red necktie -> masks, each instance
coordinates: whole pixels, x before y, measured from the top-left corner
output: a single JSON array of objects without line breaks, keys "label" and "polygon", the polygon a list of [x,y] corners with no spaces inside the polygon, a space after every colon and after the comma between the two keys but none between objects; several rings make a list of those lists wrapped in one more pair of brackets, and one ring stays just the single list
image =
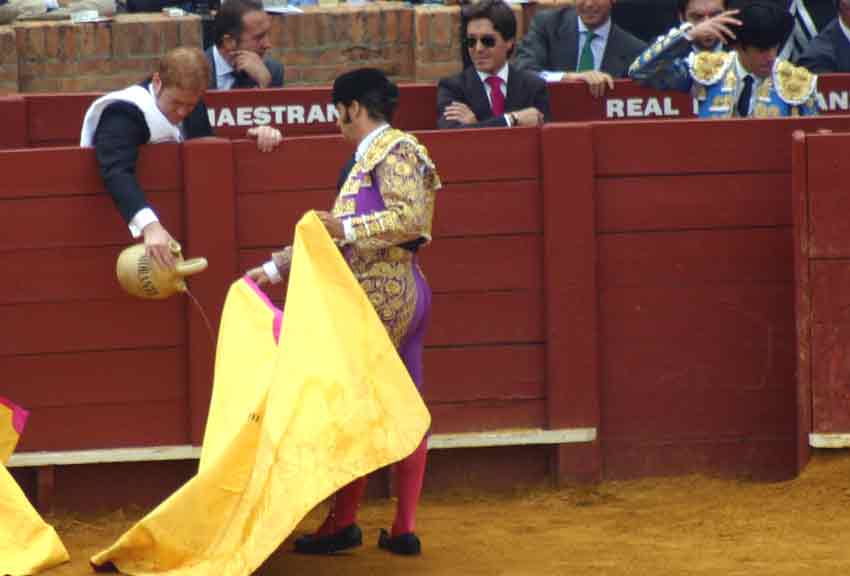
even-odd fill
[{"label": "red necktie", "polygon": [[494,116],[500,116],[504,114],[504,95],[501,90],[502,80],[499,76],[489,76],[486,80],[487,84],[489,85],[491,90],[490,95],[492,112]]}]

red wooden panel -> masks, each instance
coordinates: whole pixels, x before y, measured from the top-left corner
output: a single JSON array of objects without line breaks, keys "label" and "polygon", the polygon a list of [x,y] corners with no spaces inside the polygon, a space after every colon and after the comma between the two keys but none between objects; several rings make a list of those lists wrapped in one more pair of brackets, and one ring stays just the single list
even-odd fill
[{"label": "red wooden panel", "polygon": [[848,384],[850,376],[850,325],[843,323],[813,324],[811,331],[811,349],[812,361],[811,380],[813,431],[817,433],[850,433],[850,388]]},{"label": "red wooden panel", "polygon": [[437,346],[503,343],[535,343],[544,341],[543,295],[536,291],[515,292],[457,293],[434,295],[431,321],[426,341],[426,345]]},{"label": "red wooden panel", "polygon": [[[419,252],[421,265],[434,293],[454,292],[540,289],[542,285],[542,250],[540,237],[527,236],[506,236],[487,238],[455,238],[438,240]],[[240,251],[239,270],[244,271],[269,259],[271,251],[263,249]]]},{"label": "red wooden panel", "polygon": [[[752,427],[738,432],[756,436],[762,433],[777,433],[777,420],[758,420],[765,406],[771,406],[788,435],[796,434],[794,370],[793,290],[789,285],[753,285],[728,283],[702,287],[632,287],[602,292],[600,311],[600,330],[604,336],[601,359],[603,368],[603,411],[607,435],[647,434],[654,427],[664,427],[664,437],[687,437],[698,423],[705,438],[723,437],[752,419]],[[734,394],[751,394],[749,403],[732,406],[728,404]],[[645,416],[655,410],[668,412],[661,422],[651,422]]]},{"label": "red wooden panel", "polygon": [[807,162],[806,137],[803,132],[795,132],[793,136],[792,151],[792,200],[794,275],[797,348],[796,354],[797,368],[797,464],[800,469],[808,462],[810,455],[809,435],[812,430],[811,355],[811,332],[810,328],[811,312],[808,249],[809,235],[808,215]]},{"label": "red wooden panel", "polygon": [[[48,198],[28,198],[16,200],[0,201],[0,250],[23,250],[80,246],[97,246],[113,244],[129,245],[134,242],[125,223],[117,211],[111,199],[105,194]],[[147,196],[149,201],[155,208],[161,220],[167,228],[179,241],[182,237],[181,198],[179,192],[155,192]]]},{"label": "red wooden panel", "polygon": [[585,82],[563,82],[549,83],[548,88],[553,122],[574,122],[608,120],[617,120],[691,118],[695,117],[692,97],[687,93],[670,91],[662,92],[646,88],[630,80],[617,80],[614,89],[609,91],[601,98],[593,98]]},{"label": "red wooden panel", "polygon": [[22,304],[6,306],[0,306],[0,323],[5,334],[15,335],[0,339],[0,356],[12,354],[37,354],[94,350],[110,350],[143,347],[166,347],[181,344],[185,338],[184,298],[178,297],[163,301],[139,301],[128,296],[120,301],[97,301],[89,302]]},{"label": "red wooden panel", "polygon": [[28,409],[56,407],[73,407],[81,405],[108,405],[171,401],[186,397],[185,349],[180,348],[120,350],[63,354],[47,354],[28,356],[0,356],[0,371],[3,375],[0,393]]},{"label": "red wooden panel", "polygon": [[516,400],[529,399],[541,399],[545,396],[544,387],[544,368],[545,352],[543,344],[522,346],[494,346],[447,348],[427,348],[424,355],[425,375],[424,396],[429,403],[462,402],[490,399]]},{"label": "red wooden panel", "polygon": [[354,154],[355,148],[352,144],[348,143],[339,135],[285,139],[283,144],[275,151],[266,153],[259,151],[253,142],[241,141],[234,144],[235,185],[237,194],[244,194],[260,192],[276,192],[294,190],[300,191],[314,189],[334,190],[341,170],[350,157]]},{"label": "red wooden panel", "polygon": [[647,476],[692,474],[700,472],[714,474],[721,473],[767,481],[790,480],[797,472],[794,455],[795,440],[792,434],[780,437],[735,437],[704,439],[698,441],[678,442],[637,443],[619,439],[603,442],[605,477],[612,480],[634,478]]},{"label": "red wooden panel", "polygon": [[233,146],[228,140],[204,140],[185,144],[183,148],[185,179],[185,206],[188,254],[207,257],[209,268],[191,280],[191,291],[208,317],[213,335],[196,308],[188,316],[188,359],[191,435],[192,441],[199,445],[202,441],[212,389],[215,348],[214,344],[228,288],[237,277],[236,209],[232,153]]},{"label": "red wooden panel", "polygon": [[49,451],[169,445],[181,445],[189,442],[186,413],[187,409],[185,399],[170,401],[107,405],[87,405],[72,407],[54,407],[37,409],[32,412],[25,432],[18,447],[18,451],[45,450]]},{"label": "red wooden panel", "polygon": [[478,129],[431,131],[418,134],[420,140],[428,149],[443,183],[502,180],[535,179],[539,178],[540,153],[539,130],[531,128],[525,129],[488,129],[485,133]]},{"label": "red wooden panel", "polygon": [[850,257],[850,224],[846,215],[850,212],[850,194],[847,190],[848,177],[850,173],[846,165],[846,155],[841,147],[850,144],[850,135],[844,134],[814,135],[806,139],[807,155],[807,184],[809,204],[809,248],[811,257]]},{"label": "red wooden panel", "polygon": [[119,298],[122,292],[115,275],[115,263],[122,246],[91,248],[70,248],[0,252],[0,268],[3,272],[3,281],[0,285],[0,304],[32,302]]},{"label": "red wooden panel", "polygon": [[[541,198],[538,181],[530,180],[451,184],[438,191],[432,232],[435,238],[503,234],[538,233],[542,231]],[[246,194],[237,196],[237,231],[240,247],[276,246],[290,243],[294,233],[295,224],[305,212],[311,209],[327,209],[332,206],[335,195],[334,189],[284,190],[276,193]]]},{"label": "red wooden panel", "polygon": [[[597,324],[598,298],[596,280],[596,258],[594,184],[591,130],[587,125],[572,126],[546,126],[542,132],[543,151],[544,237],[544,262],[547,359],[547,425],[553,428],[579,425],[597,428],[599,421],[598,337]],[[569,177],[565,178],[564,161],[570,159]],[[568,471],[559,465],[556,471],[559,479]],[[566,459],[557,459],[561,463],[566,463]]]},{"label": "red wooden panel", "polygon": [[27,117],[27,107],[26,100],[21,96],[16,95],[0,97],[0,116],[3,120],[3,128],[0,132],[0,149],[11,148],[27,148],[28,140]]},{"label": "red wooden panel", "polygon": [[[336,111],[331,101],[331,86],[301,87],[279,89],[210,91],[204,97],[210,116],[211,123],[217,135],[230,138],[243,138],[247,129],[255,125],[268,124],[279,128],[288,136],[315,134],[335,134],[338,130],[336,123]],[[432,84],[404,84],[399,86],[400,94],[398,106],[393,119],[394,126],[406,130],[423,130],[436,128],[436,86]]]},{"label": "red wooden panel", "polygon": [[428,404],[432,419],[432,433],[439,433],[477,432],[510,428],[520,428],[541,427],[545,426],[545,402],[541,400],[515,400],[511,401],[502,401],[470,402],[446,404]]},{"label": "red wooden panel", "polygon": [[29,132],[30,146],[75,146],[79,144],[81,127],[85,113],[89,106],[101,94],[89,93],[77,94],[27,94]]},{"label": "red wooden panel", "polygon": [[[0,199],[28,198],[42,196],[61,196],[101,194],[104,190],[93,149],[74,148],[0,151],[0,171],[4,176],[0,182]],[[180,180],[179,147],[176,143],[142,147],[138,164],[139,183],[146,192],[178,189]]]},{"label": "red wooden panel", "polygon": [[776,283],[791,285],[793,278],[793,267],[789,256],[792,250],[791,235],[788,229],[767,228],[751,230],[725,230],[606,235],[599,238],[599,284],[601,290],[634,286],[682,287],[691,285]]},{"label": "red wooden panel", "polygon": [[788,226],[791,222],[789,209],[790,179],[787,173],[768,174],[724,174],[651,176],[628,178],[606,178],[597,180],[597,225],[601,232],[752,226]]},{"label": "red wooden panel", "polygon": [[456,183],[445,185],[437,194],[432,232],[436,238],[456,236],[533,233],[538,234],[542,232],[542,195],[539,180],[509,180],[505,181],[480,183]]},{"label": "red wooden panel", "polygon": [[720,120],[708,122],[701,120],[684,120],[680,122],[615,122],[594,124],[594,149],[597,175],[685,174],[700,173],[714,174],[736,172],[788,172],[790,168],[791,134],[796,128],[811,132],[821,129],[850,130],[850,117],[821,117],[817,118],[783,119]]},{"label": "red wooden panel", "polygon": [[818,76],[818,91],[821,98],[822,113],[829,114],[846,114],[850,109],[850,74],[822,74]]},{"label": "red wooden panel", "polygon": [[421,263],[433,290],[437,292],[500,290],[542,289],[542,238],[535,236],[505,236],[485,238],[456,238],[439,240],[421,252]]},{"label": "red wooden panel", "polygon": [[313,189],[311,190],[290,190],[274,193],[250,194],[237,196],[235,214],[238,246],[242,248],[259,246],[268,247],[286,246],[292,243],[296,224],[308,210],[328,210],[332,208],[335,196],[335,189]]},{"label": "red wooden panel", "polygon": [[814,431],[820,433],[850,433],[850,261],[846,260],[830,261],[809,261],[810,285],[808,294],[811,304],[811,315],[809,319],[809,341],[811,348],[811,388]]}]

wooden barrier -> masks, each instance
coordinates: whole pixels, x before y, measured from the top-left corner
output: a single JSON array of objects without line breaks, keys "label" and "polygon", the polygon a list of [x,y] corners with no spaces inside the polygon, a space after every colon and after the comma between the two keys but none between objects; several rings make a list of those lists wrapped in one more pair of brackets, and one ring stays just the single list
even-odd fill
[{"label": "wooden barrier", "polygon": [[[336,134],[336,115],[331,102],[331,90],[329,86],[308,88],[292,88],[265,90],[210,91],[205,96],[212,124],[218,136],[230,138],[242,138],[249,127],[268,124],[280,128],[286,136]],[[592,98],[585,83],[566,82],[549,84],[553,122],[571,122],[674,119],[694,118],[694,104],[688,93],[660,92],[644,88],[630,81],[618,81],[614,90],[601,99]],[[99,94],[93,93],[74,94],[28,94],[0,99],[0,117],[9,120],[0,139],[0,149],[10,148],[75,145],[79,140],[79,133],[85,111],[89,105]],[[401,129],[418,131],[436,129],[436,86],[432,84],[400,84],[400,104],[393,123]],[[820,101],[826,114],[842,114],[850,112],[850,74],[826,75],[819,79]]]},{"label": "wooden barrier", "polygon": [[[795,392],[794,297],[791,234],[791,131],[848,130],[850,117],[791,120],[554,124],[541,129],[516,129],[425,132],[419,135],[434,157],[445,186],[438,196],[433,245],[421,253],[434,293],[434,317],[426,344],[427,394],[436,433],[484,433],[508,429],[542,429],[559,434],[537,434],[533,443],[555,443],[554,476],[590,479],[717,470],[771,478],[793,477],[807,459],[805,408]],[[102,191],[90,149],[2,151],[0,260],[9,279],[0,290],[0,319],[16,337],[0,343],[0,367],[6,377],[0,391],[34,411],[22,450],[61,450],[200,443],[209,399],[213,349],[200,317],[179,298],[160,303],[137,302],[119,292],[112,279],[113,260],[128,234]],[[260,154],[250,142],[213,139],[145,148],[140,168],[142,183],[189,255],[206,255],[210,269],[191,280],[191,287],[216,325],[228,284],[290,240],[296,219],[307,209],[331,206],[338,170],[352,150],[338,135],[292,138],[278,151]],[[478,445],[479,439],[439,440],[447,445]],[[29,272],[33,258],[44,264]]]},{"label": "wooden barrier", "polygon": [[[0,372],[4,375],[1,393],[32,409],[32,416],[19,450],[69,450],[102,446],[139,446],[187,443],[187,423],[185,302],[175,299],[159,304],[130,299],[118,287],[113,274],[117,254],[128,241],[128,232],[116,215],[111,199],[105,194],[92,153],[81,149],[58,149],[0,152],[0,166],[5,176],[0,185],[0,264],[5,272],[0,295],[0,321],[5,337],[0,340]],[[180,146],[171,144],[144,149],[140,159],[141,182],[171,230],[182,238],[182,182],[179,168]]]},{"label": "wooden barrier", "polygon": [[850,140],[848,134],[796,134],[794,145],[794,209],[797,304],[796,310],[797,320],[798,389],[802,401],[811,408],[807,415],[811,422],[811,445],[819,447],[850,447],[850,394],[847,389],[850,378],[850,331],[848,327],[848,296],[850,285],[850,225],[845,221],[850,199],[846,186],[849,172],[842,154],[842,146]]}]

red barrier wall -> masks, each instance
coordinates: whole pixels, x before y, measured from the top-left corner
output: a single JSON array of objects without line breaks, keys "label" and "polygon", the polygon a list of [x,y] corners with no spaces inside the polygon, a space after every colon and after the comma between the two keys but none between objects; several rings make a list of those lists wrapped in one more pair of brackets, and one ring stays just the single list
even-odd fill
[{"label": "red barrier wall", "polygon": [[[774,478],[794,476],[807,458],[805,409],[796,393],[791,226],[791,132],[796,129],[849,129],[850,117],[796,120],[556,124],[540,129],[437,132],[419,134],[435,159],[445,186],[438,196],[433,245],[422,251],[423,266],[434,288],[434,318],[427,343],[428,397],[436,433],[530,427],[597,429],[597,442],[556,447],[554,463],[559,477],[608,478],[696,471],[719,471]],[[0,343],[0,368],[5,376],[0,392],[34,410],[22,449],[65,449],[200,442],[209,398],[213,350],[200,317],[180,298],[157,303],[135,301],[120,293],[112,278],[114,257],[129,238],[98,182],[92,151],[75,149],[0,151],[5,177],[0,187],[0,262],[10,274],[0,293],[0,320],[16,337]],[[216,326],[228,283],[290,239],[295,222],[305,209],[331,206],[338,170],[352,150],[338,135],[291,138],[281,150],[263,155],[249,142],[211,139],[144,149],[141,181],[189,256],[207,255],[211,268],[190,283]]]},{"label": "red barrier wall", "polygon": [[[257,90],[209,91],[205,98],[217,136],[241,139],[249,127],[267,123],[277,126],[288,136],[336,133],[335,116],[330,103],[330,86],[310,88],[287,88],[279,90]],[[687,93],[660,92],[644,88],[630,81],[618,81],[614,90],[601,99],[592,98],[585,83],[551,83],[549,87],[553,121],[564,122],[653,119],[685,119],[694,117],[693,101]],[[9,120],[0,139],[0,148],[76,145],[85,109],[99,94],[84,93],[80,94],[30,94],[0,99],[0,117]],[[436,86],[432,84],[402,84],[400,100],[394,123],[397,127],[407,130],[428,130],[436,128]],[[850,74],[825,75],[819,78],[820,99],[826,114],[840,114],[850,112]]]},{"label": "red barrier wall", "polygon": [[850,142],[848,134],[798,134],[794,145],[796,269],[797,277],[797,350],[800,363],[798,376],[800,395],[810,401],[813,445],[834,446],[848,446],[847,440],[836,436],[850,434],[850,314],[850,228],[846,216],[850,207],[850,195],[846,189],[847,178],[850,173],[844,158],[844,146]]},{"label": "red barrier wall", "polygon": [[[0,322],[4,336],[0,341],[0,372],[3,376],[2,393],[32,410],[32,416],[20,445],[21,450],[64,450],[99,447],[177,444],[188,442],[186,367],[185,302],[178,299],[156,304],[130,299],[120,291],[114,278],[115,259],[129,237],[103,188],[92,152],[76,149],[13,151],[0,153],[0,170],[5,174],[0,184],[0,261],[4,279],[0,293]],[[141,182],[171,230],[182,238],[182,180],[179,168],[180,146],[167,145],[145,148],[140,159]]]}]

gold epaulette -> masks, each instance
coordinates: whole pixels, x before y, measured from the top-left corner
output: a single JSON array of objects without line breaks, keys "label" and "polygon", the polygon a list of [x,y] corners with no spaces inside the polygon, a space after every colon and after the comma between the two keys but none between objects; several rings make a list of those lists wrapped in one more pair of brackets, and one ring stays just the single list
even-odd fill
[{"label": "gold epaulette", "polygon": [[383,161],[387,156],[396,146],[402,142],[406,142],[410,144],[415,148],[417,156],[432,170],[434,169],[434,164],[429,155],[426,148],[418,142],[418,140],[413,135],[394,128],[391,128],[386,130],[378,136],[369,148],[360,163],[363,171],[368,172],[374,169],[376,165]]},{"label": "gold epaulette", "polygon": [[816,89],[818,77],[802,67],[796,66],[784,60],[777,60],[773,72],[774,82],[777,93],[784,102],[790,105],[802,105],[812,97]]},{"label": "gold epaulette", "polygon": [[704,51],[692,55],[688,62],[690,73],[696,83],[706,86],[710,86],[719,82],[732,63],[734,58],[734,52],[720,52]]}]

